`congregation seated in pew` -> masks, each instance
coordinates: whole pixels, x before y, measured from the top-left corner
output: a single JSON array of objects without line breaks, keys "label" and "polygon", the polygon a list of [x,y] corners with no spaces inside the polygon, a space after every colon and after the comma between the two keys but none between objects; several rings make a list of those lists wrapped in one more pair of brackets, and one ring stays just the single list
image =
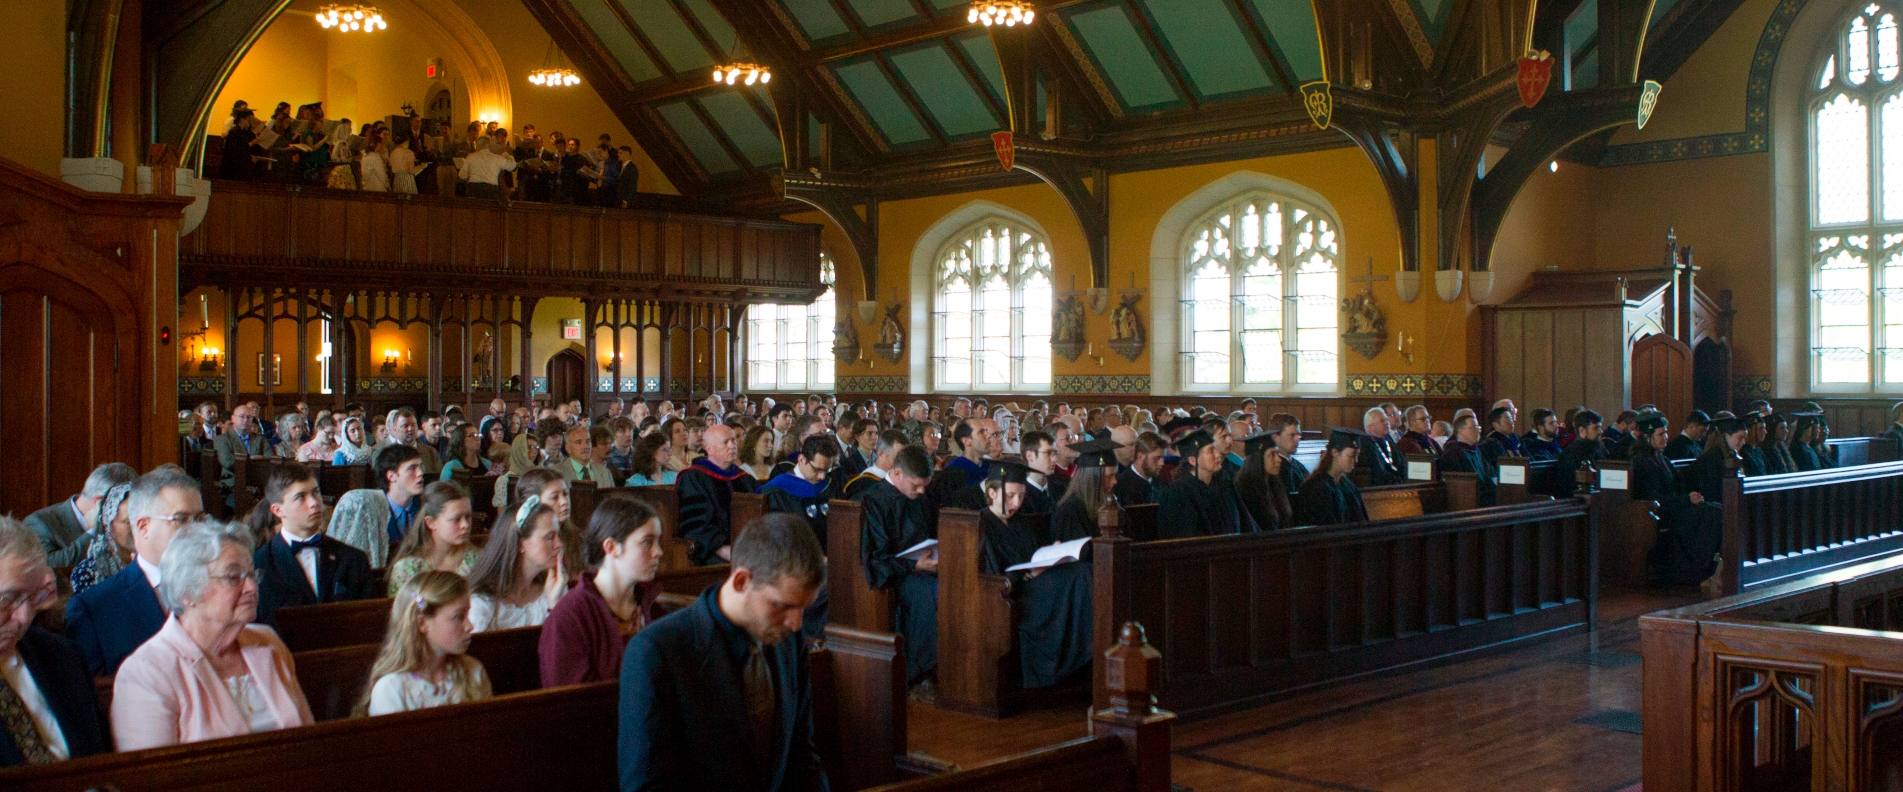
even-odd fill
[{"label": "congregation seated in pew", "polygon": [[1301,485],[1294,498],[1295,522],[1299,525],[1330,525],[1368,520],[1368,515],[1359,490],[1350,476],[1355,466],[1360,446],[1359,439],[1364,433],[1331,425],[1328,443],[1317,467]]},{"label": "congregation seated in pew", "polygon": [[1283,476],[1284,468],[1296,463],[1277,452],[1278,432],[1264,431],[1243,440],[1245,463],[1233,482],[1239,508],[1257,533],[1295,527],[1293,504]]},{"label": "congregation seated in pew", "polygon": [[35,612],[55,598],[55,579],[40,539],[18,519],[0,516],[0,700],[0,705],[15,714],[0,721],[0,767],[47,763],[109,752],[113,743],[99,712],[86,659],[68,638],[32,623]]},{"label": "congregation seated in pew", "polygon": [[696,565],[708,565],[729,561],[731,538],[729,534],[731,496],[735,492],[752,492],[759,484],[755,478],[736,465],[738,449],[733,430],[723,425],[713,425],[704,430],[703,440],[706,456],[695,461],[677,477],[676,484],[680,498],[679,532],[681,536],[693,542],[691,561]]},{"label": "congregation seated in pew", "polygon": [[661,520],[647,504],[627,497],[608,497],[595,510],[589,521],[586,552],[590,566],[548,614],[539,640],[540,674],[544,688],[618,679],[628,640],[660,615],[658,608],[659,587],[654,585],[663,552],[660,542]]},{"label": "congregation seated in pew", "polygon": [[103,534],[99,509],[109,492],[116,486],[129,484],[137,478],[136,470],[123,463],[111,462],[96,467],[88,476],[81,493],[33,512],[24,519],[24,524],[38,538],[48,557],[48,563],[55,567],[72,567],[85,557],[92,543]]},{"label": "congregation seated in pew", "polygon": [[[980,514],[982,542],[979,572],[1009,579],[1018,623],[1013,625],[1020,657],[1020,683],[1025,689],[1051,687],[1089,666],[1092,656],[1092,580],[1090,563],[1081,559],[1021,570],[1011,568],[1031,563],[1045,543],[1032,527],[1010,522],[1023,504],[1028,469],[1022,463],[1010,459],[994,466],[981,487],[988,505]],[[1094,531],[1076,539],[1094,537]],[[1100,465],[1092,469],[1104,470],[1110,465]],[[1072,541],[1060,538],[1049,544]]]},{"label": "congregation seated in pew", "polygon": [[395,554],[388,571],[387,590],[392,597],[408,579],[426,570],[446,571],[467,577],[473,570],[481,549],[471,541],[473,526],[473,501],[468,491],[454,481],[440,481],[430,484],[424,491],[420,505],[419,524],[410,529]]},{"label": "congregation seated in pew", "polygon": [[205,516],[197,483],[177,467],[163,466],[140,477],[127,496],[135,555],[133,563],[68,601],[65,616],[67,635],[78,645],[92,676],[112,676],[123,661],[163,626],[167,615],[158,593],[162,575],[159,562],[177,530]]},{"label": "congregation seated in pew", "polygon": [[923,447],[907,445],[896,455],[894,467],[884,479],[873,483],[851,498],[863,508],[860,553],[868,587],[891,592],[894,631],[905,637],[908,685],[921,686],[936,667],[937,616],[936,607],[936,551],[928,551],[914,559],[901,555],[929,539],[934,539],[923,496],[933,470]]},{"label": "congregation seated in pew", "polygon": [[1498,468],[1496,461],[1489,460],[1478,445],[1480,441],[1480,431],[1474,415],[1461,415],[1454,420],[1452,439],[1446,445],[1437,462],[1439,469],[1444,472],[1473,473],[1476,477],[1476,499],[1479,506],[1492,506],[1497,502]]},{"label": "congregation seated in pew", "polygon": [[1073,472],[1063,495],[1050,514],[1050,526],[1041,543],[1065,542],[1096,536],[1099,515],[1112,498],[1116,483],[1116,453],[1123,449],[1116,441],[1107,439],[1074,444],[1072,449],[1076,454]]},{"label": "congregation seated in pew", "polygon": [[372,598],[376,595],[367,554],[323,533],[323,506],[316,476],[302,464],[274,468],[266,485],[263,498],[247,519],[252,538],[260,543],[252,559],[259,576],[255,621],[270,625],[277,608]]},{"label": "congregation seated in pew", "polygon": [[472,602],[469,618],[477,632],[541,625],[554,606],[568,592],[569,580],[566,574],[564,546],[557,509],[533,494],[507,507],[469,574]]},{"label": "congregation seated in pew", "polygon": [[374,716],[487,699],[492,696],[491,683],[481,662],[467,655],[474,629],[469,616],[472,600],[467,579],[452,572],[425,570],[407,580],[394,597],[386,634],[369,676],[370,683],[354,709],[355,714]]},{"label": "congregation seated in pew", "polygon": [[110,488],[95,511],[96,535],[88,544],[85,555],[73,567],[69,577],[72,593],[76,595],[113,576],[132,562],[132,523],[127,502],[135,477]]}]

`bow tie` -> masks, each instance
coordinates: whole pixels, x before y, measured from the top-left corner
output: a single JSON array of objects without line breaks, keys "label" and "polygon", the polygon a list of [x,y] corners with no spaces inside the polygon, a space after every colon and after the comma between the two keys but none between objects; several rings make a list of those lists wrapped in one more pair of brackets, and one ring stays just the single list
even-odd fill
[{"label": "bow tie", "polygon": [[306,549],[311,549],[315,550],[319,548],[323,538],[323,534],[318,534],[306,540],[298,541],[291,541],[287,540],[291,553],[295,555]]}]

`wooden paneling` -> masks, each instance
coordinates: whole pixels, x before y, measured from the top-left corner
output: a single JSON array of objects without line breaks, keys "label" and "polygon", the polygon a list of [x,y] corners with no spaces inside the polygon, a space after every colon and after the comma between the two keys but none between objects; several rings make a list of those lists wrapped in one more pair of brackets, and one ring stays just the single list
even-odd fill
[{"label": "wooden paneling", "polygon": [[1488,394],[1491,399],[1510,398],[1525,412],[1545,406],[1560,412],[1579,404],[1610,415],[1625,407],[1625,363],[1618,308],[1588,308],[1503,309],[1494,312],[1493,378],[1495,391]]},{"label": "wooden paneling", "polygon": [[1690,412],[1692,403],[1692,358],[1690,348],[1680,341],[1663,334],[1656,334],[1640,340],[1632,346],[1632,366],[1631,397],[1634,404],[1653,404],[1676,424]]}]

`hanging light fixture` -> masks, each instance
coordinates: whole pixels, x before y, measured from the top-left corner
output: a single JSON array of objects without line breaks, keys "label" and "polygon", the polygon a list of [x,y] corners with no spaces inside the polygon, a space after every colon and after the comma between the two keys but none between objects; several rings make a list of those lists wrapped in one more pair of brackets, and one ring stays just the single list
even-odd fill
[{"label": "hanging light fixture", "polygon": [[333,29],[343,32],[371,32],[388,28],[378,7],[352,3],[350,4],[328,4],[321,7],[314,17],[323,29]]},{"label": "hanging light fixture", "polygon": [[743,84],[748,86],[768,83],[772,76],[770,69],[764,65],[748,62],[737,62],[729,64],[717,66],[713,73],[714,83],[729,85]]},{"label": "hanging light fixture", "polygon": [[554,43],[551,36],[545,56],[543,68],[529,72],[528,81],[535,85],[547,87],[570,87],[581,83],[581,77],[571,68],[557,65],[557,55]]},{"label": "hanging light fixture", "polygon": [[972,23],[981,23],[987,27],[998,25],[1009,27],[1021,24],[1028,25],[1035,20],[1035,11],[1031,3],[1026,0],[974,0],[968,14],[968,21]]}]

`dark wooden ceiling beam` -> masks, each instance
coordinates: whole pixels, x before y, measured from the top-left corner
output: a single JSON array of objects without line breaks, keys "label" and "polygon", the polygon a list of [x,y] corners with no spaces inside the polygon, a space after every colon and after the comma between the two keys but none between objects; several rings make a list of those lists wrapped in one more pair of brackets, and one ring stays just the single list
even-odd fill
[{"label": "dark wooden ceiling beam", "polygon": [[1635,122],[1641,89],[1636,83],[1547,96],[1537,107],[1522,111],[1515,119],[1526,122],[1526,131],[1472,188],[1471,260],[1474,272],[1489,271],[1494,244],[1500,227],[1515,196],[1531,175],[1574,143],[1605,130]]},{"label": "dark wooden ceiling beam", "polygon": [[658,48],[621,4],[616,2],[605,3],[611,14],[615,16],[662,76],[663,80],[670,83],[680,82],[681,78],[666,60]]},{"label": "dark wooden ceiling beam", "polygon": [[1231,10],[1236,16],[1256,56],[1274,75],[1287,91],[1297,91],[1299,87],[1299,80],[1274,54],[1274,49],[1267,35],[1256,22],[1254,15],[1248,5],[1248,0],[1230,0]]},{"label": "dark wooden ceiling beam", "polygon": [[873,56],[873,61],[884,76],[898,92],[902,100],[931,136],[937,145],[942,146],[947,145],[949,136],[937,120],[929,111],[922,100],[884,54],[880,53]]},{"label": "dark wooden ceiling beam", "polygon": [[[838,226],[853,247],[859,259],[862,271],[863,300],[876,300],[878,284],[878,199],[863,191],[844,187],[798,172],[775,175],[772,181],[775,192],[787,200],[794,201],[819,211]],[[860,217],[857,206],[865,206],[866,216]]]},{"label": "dark wooden ceiling beam", "polygon": [[1131,5],[1131,0],[1124,0],[1122,6],[1126,16],[1149,46],[1153,49],[1168,79],[1192,110],[1200,109],[1202,102],[1200,96],[1187,76],[1182,73],[1158,31],[1152,26],[1144,13]]},{"label": "dark wooden ceiling beam", "polygon": [[1648,33],[1640,66],[1640,78],[1663,82],[1670,78],[1742,5],[1742,0],[1681,0],[1680,4],[1672,9],[1654,30]]}]

